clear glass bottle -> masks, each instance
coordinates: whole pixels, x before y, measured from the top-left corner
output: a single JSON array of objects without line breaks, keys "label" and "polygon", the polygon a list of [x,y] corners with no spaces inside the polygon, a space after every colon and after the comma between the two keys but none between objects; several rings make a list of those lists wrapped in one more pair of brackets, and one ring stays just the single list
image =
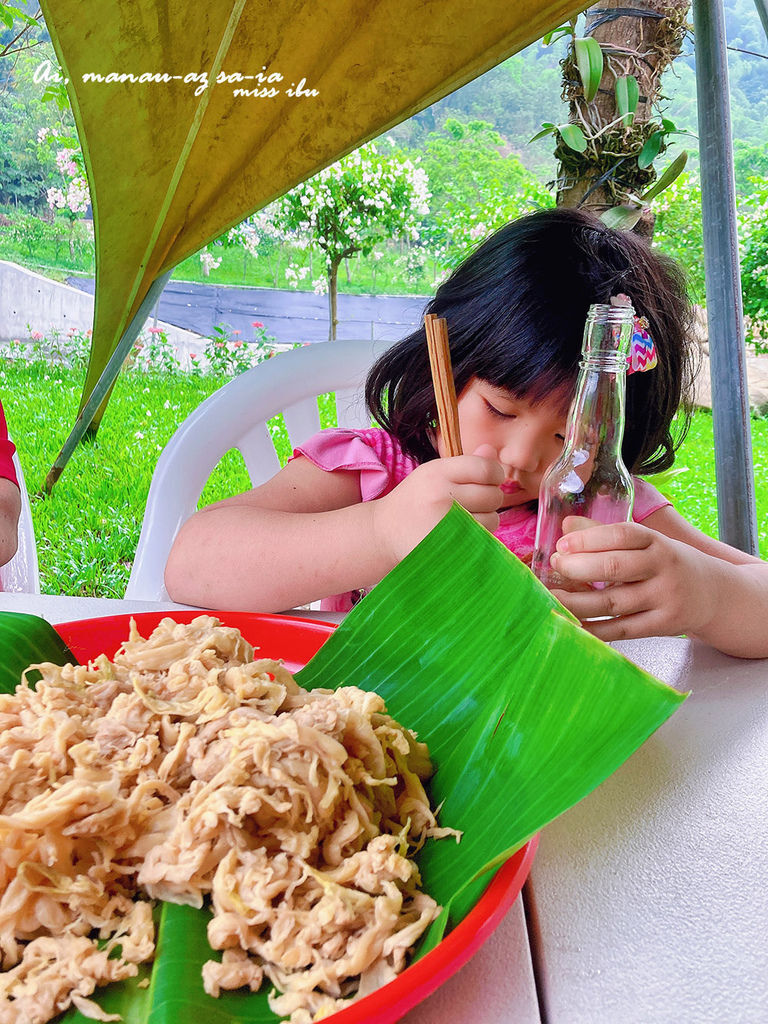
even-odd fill
[{"label": "clear glass bottle", "polygon": [[[624,429],[626,369],[633,330],[634,312],[631,305],[594,304],[590,307],[586,322],[576,394],[569,410],[563,453],[546,473],[540,487],[536,535],[532,566],[535,574],[546,586],[569,590],[569,583],[551,568],[550,559],[563,532],[562,523],[567,516],[583,516],[605,523],[629,521],[633,509],[634,489],[632,479],[622,459],[621,450]],[[570,586],[582,589],[583,584]]]}]

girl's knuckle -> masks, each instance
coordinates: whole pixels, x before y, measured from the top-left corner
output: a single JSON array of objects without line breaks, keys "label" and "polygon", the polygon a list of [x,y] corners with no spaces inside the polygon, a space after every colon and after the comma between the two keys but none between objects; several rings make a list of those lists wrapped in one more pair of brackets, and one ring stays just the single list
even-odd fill
[{"label": "girl's knuckle", "polygon": [[616,554],[607,554],[604,561],[605,571],[605,578],[608,580],[616,580],[620,578],[621,572],[621,560]]},{"label": "girl's knuckle", "polygon": [[606,614],[613,616],[619,616],[625,612],[624,604],[619,591],[609,588],[604,593]]},{"label": "girl's knuckle", "polygon": [[613,635],[614,639],[619,640],[631,639],[631,629],[627,621],[621,618],[617,618],[614,622]]},{"label": "girl's knuckle", "polygon": [[616,525],[619,546],[627,547],[632,543],[635,523],[620,523]]}]

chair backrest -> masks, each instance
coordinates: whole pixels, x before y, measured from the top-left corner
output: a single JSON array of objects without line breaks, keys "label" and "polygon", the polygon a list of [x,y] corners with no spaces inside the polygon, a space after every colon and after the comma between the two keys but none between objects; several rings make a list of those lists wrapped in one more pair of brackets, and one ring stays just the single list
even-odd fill
[{"label": "chair backrest", "polygon": [[299,444],[320,429],[317,395],[335,391],[339,427],[360,428],[371,425],[363,397],[365,378],[375,358],[392,345],[391,341],[359,341],[345,340],[315,344],[281,353],[235,378],[204,401],[178,428],[160,456],[151,483],[145,513],[126,598],[163,601],[170,599],[164,585],[164,568],[173,542],[181,526],[194,512],[205,484],[222,457],[233,448],[241,452],[253,487],[263,483],[281,468],[266,421],[282,411],[292,445]]},{"label": "chair backrest", "polygon": [[22,468],[16,453],[14,453],[13,459],[21,496],[21,509],[18,526],[18,545],[16,553],[8,563],[0,568],[0,584],[4,592],[18,592],[40,594],[39,571],[34,530],[30,505]]}]

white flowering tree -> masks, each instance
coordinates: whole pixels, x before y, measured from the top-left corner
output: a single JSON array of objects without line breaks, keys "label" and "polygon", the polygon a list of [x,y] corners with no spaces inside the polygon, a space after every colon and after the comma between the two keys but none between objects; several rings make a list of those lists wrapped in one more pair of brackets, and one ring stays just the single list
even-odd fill
[{"label": "white flowering tree", "polygon": [[208,277],[211,271],[216,269],[220,266],[223,256],[216,257],[211,253],[206,245],[198,254],[203,274],[203,276]]},{"label": "white flowering tree", "polygon": [[242,246],[244,253],[244,260],[249,256],[255,259],[260,257],[265,261],[273,280],[274,287],[278,287],[278,275],[283,247],[286,238],[285,233],[276,221],[279,207],[277,203],[272,203],[230,230],[227,235],[228,244]]},{"label": "white flowering tree", "polygon": [[379,242],[399,236],[414,241],[418,239],[420,222],[428,211],[429,192],[426,172],[401,155],[379,153],[374,143],[369,143],[299,185],[279,201],[276,223],[286,231],[304,235],[324,253],[330,316],[329,340],[335,340],[337,331],[337,275],[342,260],[358,253],[368,256]]},{"label": "white flowering tree", "polygon": [[76,138],[59,135],[54,129],[41,128],[38,133],[38,153],[44,161],[45,154],[55,151],[55,163],[61,184],[47,188],[47,200],[49,208],[54,211],[61,210],[68,218],[70,223],[69,240],[70,259],[74,257],[74,223],[90,206],[90,193],[85,173],[83,156]]}]

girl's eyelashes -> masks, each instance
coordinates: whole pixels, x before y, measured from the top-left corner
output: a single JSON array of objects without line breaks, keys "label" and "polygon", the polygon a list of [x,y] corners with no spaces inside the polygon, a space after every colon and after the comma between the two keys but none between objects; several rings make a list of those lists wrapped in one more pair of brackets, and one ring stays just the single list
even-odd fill
[{"label": "girl's eyelashes", "polygon": [[511,413],[505,413],[496,407],[484,397],[484,401],[487,409],[493,416],[504,419],[511,419],[515,418],[515,414]]}]

